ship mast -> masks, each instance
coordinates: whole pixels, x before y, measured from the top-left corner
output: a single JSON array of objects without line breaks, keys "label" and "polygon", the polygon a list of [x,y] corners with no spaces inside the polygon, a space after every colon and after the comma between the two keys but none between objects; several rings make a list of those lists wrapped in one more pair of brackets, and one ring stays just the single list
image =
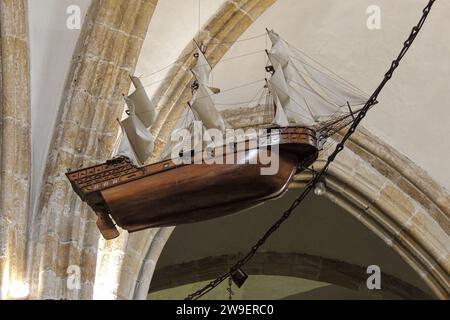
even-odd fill
[{"label": "ship mast", "polygon": [[215,106],[212,96],[220,92],[220,89],[210,86],[210,81],[212,69],[203,52],[196,42],[197,50],[195,56],[197,60],[196,65],[191,70],[195,80],[192,85],[193,96],[190,105],[191,109],[196,113],[207,129],[215,128],[225,132],[226,128],[226,123],[225,121]]},{"label": "ship mast", "polygon": [[[194,79],[191,85],[192,93],[192,97],[183,115],[174,129],[173,133],[183,130],[187,130],[195,134],[194,125],[194,120],[201,121],[204,134],[206,133],[205,129],[217,129],[224,133],[228,125],[216,107],[212,97],[215,94],[220,93],[220,89],[210,85],[212,68],[205,55],[198,43],[194,40],[196,47],[196,51],[194,55],[196,60],[195,64],[191,69]],[[182,142],[172,142],[167,144],[165,149],[162,154],[161,158],[165,159],[170,155],[172,150]],[[191,145],[194,150],[198,143],[196,138]]]},{"label": "ship mast", "polygon": [[141,165],[145,163],[153,151],[155,139],[147,129],[152,126],[155,120],[155,108],[148,97],[144,88],[139,78],[131,76],[131,80],[136,90],[130,95],[124,98],[128,107],[127,114],[128,115],[124,120],[119,121],[123,134],[116,156],[125,156],[129,158],[135,163]]},{"label": "ship mast", "polygon": [[309,61],[292,50],[289,44],[273,31],[266,29],[272,44],[271,50],[265,51],[271,63],[269,70],[273,72],[271,77],[268,81],[268,87],[277,107],[273,124],[285,127],[286,124],[278,109],[283,109],[289,123],[311,127],[318,127],[334,118],[341,117],[347,111],[349,106],[363,105],[368,98],[347,84],[339,81],[322,70],[320,66],[314,65],[314,61]]}]

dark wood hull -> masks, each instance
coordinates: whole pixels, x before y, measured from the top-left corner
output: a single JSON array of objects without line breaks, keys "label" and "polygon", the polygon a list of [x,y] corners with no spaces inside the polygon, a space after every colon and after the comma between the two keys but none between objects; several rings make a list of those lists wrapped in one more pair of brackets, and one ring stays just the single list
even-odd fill
[{"label": "dark wood hull", "polygon": [[[125,158],[113,160],[101,165],[68,173],[67,175],[75,190],[96,212],[99,217],[98,225],[104,237],[108,239],[116,237],[118,233],[110,217],[122,228],[132,232],[154,227],[170,226],[201,221],[235,213],[263,202],[281,196],[286,190],[300,163],[308,167],[317,157],[315,133],[311,129],[295,128],[282,128],[275,143],[270,141],[269,145],[279,144],[278,158],[279,168],[275,175],[261,175],[261,169],[266,166],[259,161],[258,150],[245,143],[239,146],[233,152],[234,156],[245,157],[246,164],[196,164],[176,165],[170,160],[161,162],[140,168],[135,167]],[[221,158],[231,153],[223,148]]]}]

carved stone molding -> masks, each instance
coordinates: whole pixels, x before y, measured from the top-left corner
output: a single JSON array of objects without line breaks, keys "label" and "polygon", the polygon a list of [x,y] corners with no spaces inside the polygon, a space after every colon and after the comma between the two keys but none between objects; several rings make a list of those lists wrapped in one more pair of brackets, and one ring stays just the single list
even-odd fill
[{"label": "carved stone molding", "polygon": [[27,0],[0,0],[0,160],[0,299],[17,298],[16,288],[22,286],[25,274],[27,231],[29,204],[31,155],[30,140],[30,84],[29,61],[29,49],[27,15]]},{"label": "carved stone molding", "polygon": [[[399,299],[430,299],[431,297],[419,289],[393,276],[383,273],[382,275],[383,283],[382,290],[373,292],[367,289],[367,272],[366,268],[340,261],[312,255],[296,253],[263,252],[257,254],[245,267],[246,273],[250,275],[271,275],[296,277],[333,284],[369,295],[374,298]],[[218,274],[222,274],[228,271],[228,267],[244,256],[238,254],[209,257],[194,261],[164,267],[155,271],[155,277],[150,288],[150,293],[193,283],[214,279]]]},{"label": "carved stone molding", "polygon": [[[90,6],[75,50],[67,79],[48,157],[39,209],[33,220],[32,242],[36,244],[32,253],[33,261],[31,273],[32,298],[51,298],[86,299],[91,298],[95,275],[98,243],[98,233],[95,221],[95,215],[76,197],[64,175],[66,169],[92,165],[101,162],[111,154],[118,129],[116,118],[120,116],[123,110],[122,94],[128,93],[130,82],[129,75],[133,73],[157,0],[93,0]],[[66,289],[67,267],[71,265],[81,266],[81,290]]]},{"label": "carved stone molding", "polygon": [[[118,239],[104,244],[102,256],[100,258],[101,263],[95,289],[99,297],[127,299],[146,297],[146,293],[150,279],[147,277],[136,285],[136,279],[142,272],[150,245],[154,236],[160,234],[158,230],[150,230],[128,235],[124,232]],[[207,58],[214,65],[220,60],[231,47],[233,41],[237,40],[258,17],[277,0],[234,0],[226,2],[210,19],[195,38],[208,46]],[[194,47],[189,44],[183,51],[176,63],[169,72],[167,79],[163,82],[157,91],[153,100],[159,111],[156,121],[152,128],[153,133],[156,137],[154,159],[158,158],[173,127],[190,95],[190,83],[192,76],[187,70],[194,62],[193,55]],[[106,277],[101,274],[108,269],[111,264],[119,268]],[[161,238],[156,236],[158,244]]]}]

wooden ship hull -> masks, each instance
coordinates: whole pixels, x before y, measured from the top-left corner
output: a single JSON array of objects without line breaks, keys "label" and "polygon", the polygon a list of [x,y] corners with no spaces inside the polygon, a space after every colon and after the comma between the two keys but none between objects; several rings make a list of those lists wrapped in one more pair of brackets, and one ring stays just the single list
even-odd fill
[{"label": "wooden ship hull", "polygon": [[[312,129],[297,127],[269,129],[265,142],[253,146],[249,141],[234,146],[233,151],[224,146],[210,156],[215,159],[222,157],[223,163],[231,154],[242,161],[232,164],[210,164],[203,162],[196,164],[176,164],[171,159],[142,167],[135,167],[128,158],[122,157],[110,160],[103,164],[66,173],[75,191],[96,213],[98,217],[97,225],[105,239],[113,239],[119,235],[114,223],[130,232],[156,227],[170,226],[201,221],[235,213],[280,196],[286,191],[293,176],[298,170],[299,163],[307,167],[316,160],[318,154],[316,134]],[[275,175],[261,175],[261,169],[271,166],[263,164],[258,156],[258,147],[269,146],[269,153],[274,152],[273,145],[279,145],[279,169]]]}]

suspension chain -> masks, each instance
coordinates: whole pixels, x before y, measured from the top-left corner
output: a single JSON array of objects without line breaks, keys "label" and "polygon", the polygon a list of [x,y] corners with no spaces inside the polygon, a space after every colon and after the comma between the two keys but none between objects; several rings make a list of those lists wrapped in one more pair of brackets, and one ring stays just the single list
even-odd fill
[{"label": "suspension chain", "polygon": [[392,63],[389,69],[385,74],[383,79],[364,106],[355,118],[348,130],[333,152],[328,158],[326,163],[321,171],[316,174],[307,184],[304,190],[286,211],[282,215],[266,232],[244,257],[231,267],[229,271],[212,281],[201,289],[191,294],[184,299],[188,300],[196,300],[203,296],[207,293],[212,290],[248,262],[255,254],[258,250],[277,229],[290,217],[293,212],[301,203],[326,173],[329,167],[339,153],[343,151],[345,144],[355,131],[360,123],[365,117],[369,109],[377,103],[377,99],[380,93],[386,84],[392,77],[399,64],[411,46],[424,24],[433,5],[436,0],[429,0],[428,4],[423,10],[423,14],[417,25],[413,27],[411,32],[397,58]]}]

